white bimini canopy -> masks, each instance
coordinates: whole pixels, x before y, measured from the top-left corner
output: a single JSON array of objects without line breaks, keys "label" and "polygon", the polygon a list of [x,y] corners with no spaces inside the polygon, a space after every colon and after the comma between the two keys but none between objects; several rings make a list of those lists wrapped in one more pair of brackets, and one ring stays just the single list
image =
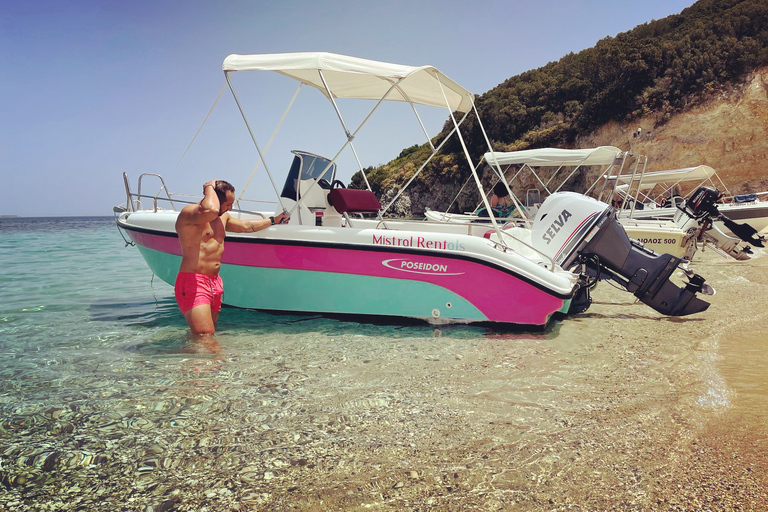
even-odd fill
[{"label": "white bimini canopy", "polygon": [[390,91],[385,99],[389,101],[401,101],[430,106],[447,107],[460,112],[467,112],[473,107],[474,95],[432,66],[415,67],[388,63],[323,52],[289,53],[242,55],[233,54],[226,57],[222,65],[225,72],[261,70],[274,71],[317,89],[327,96],[330,89],[333,98],[350,98],[379,100]]},{"label": "white bimini canopy", "polygon": [[[653,188],[656,184],[673,183],[678,183],[688,181],[698,181],[702,182],[709,179],[717,173],[712,167],[704,165],[699,166],[670,170],[648,172],[634,177],[630,175],[623,175],[619,176],[619,182],[625,184],[631,181],[640,181],[640,189],[646,189]],[[615,179],[615,175],[609,179]]]},{"label": "white bimini canopy", "polygon": [[486,152],[484,158],[490,165],[505,165],[526,164],[532,167],[555,167],[566,166],[611,165],[617,157],[621,156],[623,152],[619,148],[611,146],[601,146],[596,148],[578,149],[543,148],[509,152]]}]

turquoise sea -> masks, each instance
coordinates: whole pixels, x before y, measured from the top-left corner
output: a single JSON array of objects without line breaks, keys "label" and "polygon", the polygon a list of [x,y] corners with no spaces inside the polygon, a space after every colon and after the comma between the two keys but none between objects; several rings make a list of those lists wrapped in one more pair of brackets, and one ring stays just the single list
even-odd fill
[{"label": "turquoise sea", "polygon": [[[633,301],[633,296],[601,284],[588,313],[554,323],[544,332],[496,331],[485,327],[378,324],[224,308],[219,321],[220,352],[208,353],[190,338],[169,285],[153,277],[136,248],[127,246],[110,217],[0,218],[0,484],[0,511],[75,510],[197,511],[276,510],[702,510],[691,505],[706,494],[734,501],[748,511],[747,497],[765,488],[768,393],[764,292],[768,279],[763,255],[740,267],[707,253],[695,267],[719,290],[709,311],[682,319],[668,319]],[[736,455],[729,462],[738,488],[707,488],[700,482],[709,477],[701,440],[719,438]],[[720,453],[708,453],[714,468],[722,466]]]}]

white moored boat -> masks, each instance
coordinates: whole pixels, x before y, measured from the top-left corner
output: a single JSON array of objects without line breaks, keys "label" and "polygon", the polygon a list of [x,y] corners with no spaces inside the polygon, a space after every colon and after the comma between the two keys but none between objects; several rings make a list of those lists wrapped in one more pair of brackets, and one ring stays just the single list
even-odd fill
[{"label": "white moored boat", "polygon": [[[706,218],[685,216],[646,217],[639,214],[644,210],[633,210],[635,202],[628,192],[629,187],[624,178],[631,180],[644,174],[646,160],[645,156],[634,156],[613,146],[601,146],[593,148],[573,149],[544,148],[507,152],[489,152],[484,155],[484,159],[499,178],[513,184],[524,172],[530,173],[538,184],[537,188],[528,190],[524,204],[516,210],[534,218],[542,198],[564,189],[577,172],[586,167],[601,168],[599,173],[585,193],[594,192],[599,200],[606,196],[608,201],[614,194],[619,195],[624,191],[624,204],[617,205],[617,218],[631,238],[659,253],[666,253],[690,261],[701,243],[707,244],[722,254],[739,260],[748,259],[750,252],[741,239],[723,233]],[[450,214],[433,211],[427,211],[427,218],[447,222],[481,222],[485,220],[473,214]],[[623,177],[617,187],[615,176]],[[518,219],[499,219],[512,221],[520,224]],[[602,182],[602,189],[599,193],[596,189]],[[634,163],[629,164],[630,157],[634,158]],[[516,200],[516,196],[510,191],[510,196]]]},{"label": "white moored boat", "polygon": [[[605,175],[618,184],[616,190],[627,195],[643,209],[635,208],[632,214],[634,218],[645,219],[672,220],[683,203],[701,186],[709,186],[723,192],[723,196],[718,200],[717,207],[719,214],[731,221],[749,225],[758,233],[768,233],[768,202],[763,199],[768,192],[738,195],[731,194],[714,168],[706,165],[699,165],[691,167],[670,170],[623,174],[616,176]],[[724,225],[722,221],[717,221],[716,225],[726,233],[731,233],[731,229]],[[680,194],[683,184],[688,190],[684,195]]]},{"label": "white moored boat", "polygon": [[[341,122],[347,140],[332,159],[297,150],[274,212],[231,211],[242,218],[262,218],[282,212],[290,213],[290,223],[254,233],[227,233],[221,271],[225,287],[224,304],[238,307],[293,312],[414,318],[434,323],[493,322],[544,326],[555,314],[581,312],[590,305],[589,292],[595,272],[609,273],[645,303],[664,314],[685,315],[702,311],[709,306],[696,293],[710,291],[703,278],[686,269],[686,286],[678,287],[670,279],[681,260],[651,253],[631,242],[615,221],[613,210],[606,204],[578,195],[555,195],[542,206],[554,212],[517,237],[492,220],[491,225],[469,225],[386,219],[382,216],[392,204],[382,207],[372,191],[343,188],[337,170],[338,155],[353,148],[353,139],[374,112],[392,102],[407,102],[413,107],[443,107],[455,129],[447,137],[460,137],[459,126],[474,109],[474,95],[431,66],[411,67],[324,53],[229,55],[222,66],[234,96],[233,75],[243,71],[273,71],[302,83],[311,93],[321,92],[335,110],[330,122]],[[127,202],[116,209],[117,225],[139,249],[152,271],[165,282],[173,284],[180,260],[180,249],[174,225],[180,203],[162,182],[163,196],[142,196],[141,181],[162,177],[141,175],[136,194],[125,177]],[[351,131],[344,123],[336,98],[374,100],[372,111],[357,129]],[[272,174],[239,101],[237,102],[266,172]],[[469,153],[461,140],[468,166],[482,195],[482,187]],[[418,173],[441,148],[425,138],[433,151]]]}]

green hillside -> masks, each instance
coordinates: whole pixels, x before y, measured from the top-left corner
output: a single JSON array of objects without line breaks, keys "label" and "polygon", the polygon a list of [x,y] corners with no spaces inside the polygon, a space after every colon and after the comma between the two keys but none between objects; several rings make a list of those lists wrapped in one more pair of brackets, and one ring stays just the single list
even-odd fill
[{"label": "green hillside", "polygon": [[[564,56],[560,60],[510,78],[478,98],[477,108],[495,151],[505,151],[548,146],[572,147],[578,135],[588,133],[610,120],[625,122],[653,112],[662,122],[673,114],[689,108],[722,88],[743,78],[747,72],[768,64],[768,0],[701,0],[679,14],[646,23],[624,33],[601,40],[594,47]],[[422,206],[445,209],[447,193],[428,199],[427,184],[438,181],[456,193],[470,173],[459,153],[461,149],[454,137],[414,183],[411,189]],[[397,159],[383,166],[366,171],[374,192],[380,195],[388,189],[402,184],[404,175],[418,167],[428,154],[426,146],[414,146],[403,151]],[[474,118],[463,126],[472,155],[477,160],[486,150],[486,144]],[[358,174],[353,177],[352,186],[362,186],[362,177]]]}]

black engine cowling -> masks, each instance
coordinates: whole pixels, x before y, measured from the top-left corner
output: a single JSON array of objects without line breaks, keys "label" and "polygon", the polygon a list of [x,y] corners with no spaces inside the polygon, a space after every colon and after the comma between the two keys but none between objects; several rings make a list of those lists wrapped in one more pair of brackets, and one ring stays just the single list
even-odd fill
[{"label": "black engine cowling", "polygon": [[704,278],[686,270],[688,282],[682,289],[669,280],[682,260],[669,254],[659,254],[630,239],[616,217],[616,211],[608,205],[585,196],[569,192],[559,192],[551,195],[540,208],[532,228],[532,244],[565,269],[573,269],[579,266],[589,269],[593,275],[609,277],[631,292],[641,301],[662,314],[673,316],[689,315],[706,310],[710,304],[695,296],[705,288]]}]

